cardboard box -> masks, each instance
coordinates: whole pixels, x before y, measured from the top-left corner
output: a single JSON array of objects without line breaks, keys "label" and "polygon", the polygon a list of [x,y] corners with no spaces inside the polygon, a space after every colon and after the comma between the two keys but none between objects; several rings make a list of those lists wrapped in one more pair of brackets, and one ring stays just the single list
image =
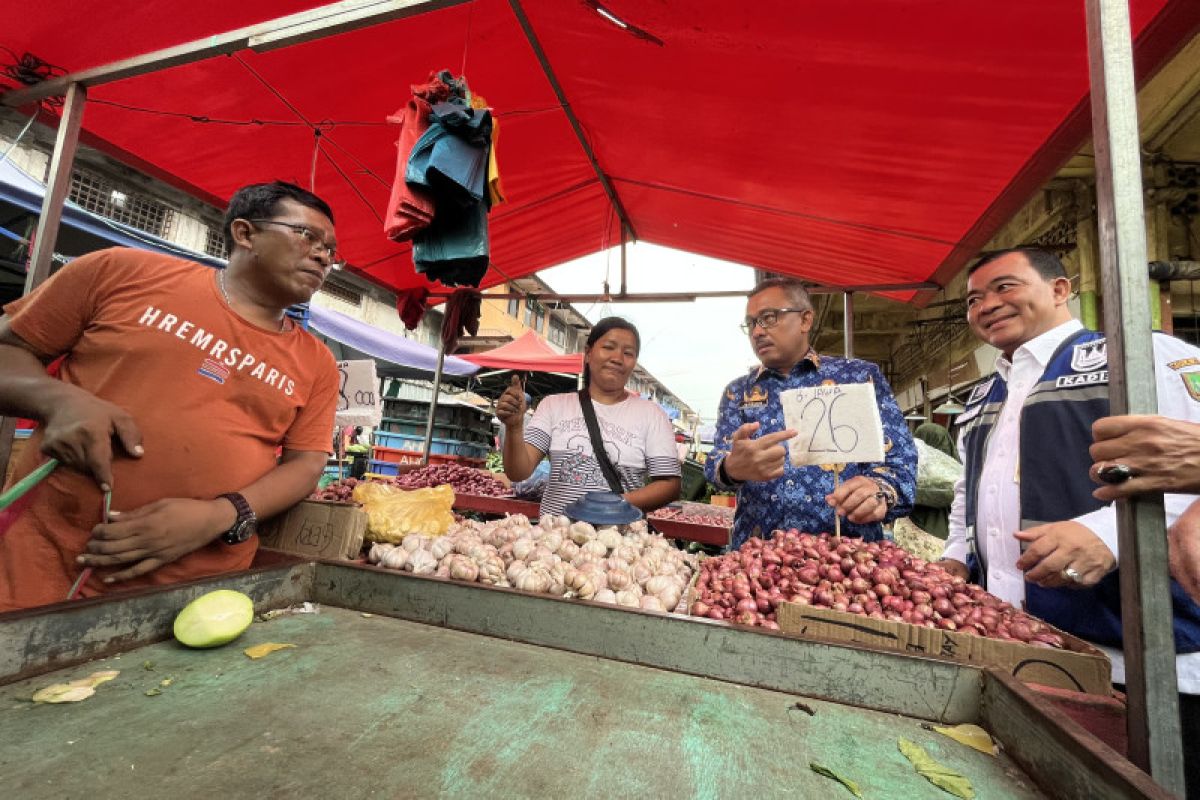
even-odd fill
[{"label": "cardboard box", "polygon": [[1110,661],[1103,653],[1083,641],[1056,630],[1063,637],[1065,649],[1047,648],[872,618],[860,615],[791,603],[781,603],[777,610],[777,622],[784,633],[838,642],[853,642],[971,665],[1001,669],[1022,682],[1105,696],[1112,694]]},{"label": "cardboard box", "polygon": [[258,530],[262,546],[305,557],[333,560],[358,558],[362,547],[367,526],[367,516],[359,504],[304,500],[289,510],[263,523]]}]

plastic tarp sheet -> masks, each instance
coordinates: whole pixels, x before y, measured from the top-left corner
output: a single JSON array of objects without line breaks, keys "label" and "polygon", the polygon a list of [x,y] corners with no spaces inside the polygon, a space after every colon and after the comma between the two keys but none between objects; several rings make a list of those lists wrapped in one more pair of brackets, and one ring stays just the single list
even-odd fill
[{"label": "plastic tarp sheet", "polygon": [[[584,2],[523,0],[522,6],[602,168],[613,184],[638,239],[836,286],[948,281],[1091,134],[1084,3],[1074,0],[1009,0],[1005,2],[772,0],[750,3],[607,0],[604,5],[624,29]],[[381,224],[394,171],[396,130],[383,122],[434,69],[464,69],[472,88],[488,99],[503,130],[497,153],[509,201],[491,214],[492,264],[482,286],[496,285],[619,243],[621,225],[507,0],[479,0],[292,47],[213,58],[91,88],[84,121],[86,141],[218,204],[246,182],[283,178],[309,185],[314,155],[313,123],[322,130],[314,187],[336,210],[340,245],[356,271],[391,289],[428,285],[413,269],[409,245],[388,241]],[[0,44],[17,53],[29,52],[71,71],[91,67],[317,6],[313,0],[209,1],[180,14],[176,4],[110,0],[45,0],[5,19]],[[1200,4],[1194,0],[1131,0],[1137,74],[1143,81],[1200,27]],[[906,291],[890,293],[900,300],[921,299]]]},{"label": "plastic tarp sheet", "polygon": [[583,354],[559,354],[553,349],[533,331],[526,331],[522,336],[507,344],[489,351],[461,356],[461,360],[483,367],[494,369],[578,374],[582,372],[584,360]]},{"label": "plastic tarp sheet", "polygon": [[[314,305],[309,307],[310,313],[309,325],[312,330],[328,340],[338,343],[340,347],[331,347],[336,356],[344,359],[373,358],[380,362],[378,369],[380,375],[390,377],[429,377],[435,372],[438,352],[435,348],[374,327],[337,312]],[[443,367],[444,376],[470,376],[479,370],[478,366],[453,356],[446,356]]]}]

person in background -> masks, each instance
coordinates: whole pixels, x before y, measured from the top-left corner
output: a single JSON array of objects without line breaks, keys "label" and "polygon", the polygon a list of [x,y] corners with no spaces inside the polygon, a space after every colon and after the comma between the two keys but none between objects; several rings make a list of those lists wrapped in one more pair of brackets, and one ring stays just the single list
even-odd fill
[{"label": "person in background", "polygon": [[[994,375],[975,389],[957,420],[960,431],[959,448],[965,468],[965,478],[958,483],[942,565],[953,574],[981,583],[990,593],[1102,648],[1112,661],[1114,684],[1125,681],[1115,508],[1092,493],[1096,487],[1089,476],[1093,424],[1109,414],[1107,356],[1104,335],[1085,329],[1069,312],[1071,283],[1059,258],[1035,247],[990,253],[968,270],[967,319],[977,337],[1001,351]],[[1171,594],[1189,793],[1200,792],[1200,750],[1193,745],[1200,736],[1200,607],[1173,581]],[[1200,393],[1193,394],[1178,374],[1184,363],[1200,364],[1200,349],[1158,333],[1153,338],[1159,412],[1168,417],[1200,422]],[[1165,497],[1168,524],[1174,523],[1197,498],[1174,493]]]},{"label": "person in background", "polygon": [[[910,517],[912,522],[926,532],[940,539],[947,539],[949,524],[949,513],[953,498],[953,488],[946,491],[922,485],[920,478],[920,465],[918,465],[918,476],[916,492],[916,502]],[[958,455],[949,431],[944,427],[934,422],[924,422],[913,431],[914,438],[923,442],[930,447],[958,461]]]},{"label": "person in background", "polygon": [[[637,364],[641,341],[637,329],[625,319],[609,317],[600,320],[591,330],[585,347],[584,388],[594,408],[605,452],[618,474],[626,501],[648,512],[680,498],[681,466],[676,452],[672,425],[658,404],[631,394],[624,388]],[[525,480],[548,454],[550,462],[550,473],[540,506],[540,514],[562,514],[566,506],[586,493],[611,491],[594,451],[578,393],[552,395],[542,399],[527,426],[524,421],[528,400],[516,376],[497,403],[496,415],[505,427],[503,456],[506,475],[515,482]]]},{"label": "person in background", "polygon": [[[0,540],[0,612],[62,601],[86,568],[95,569],[78,590],[86,598],[120,587],[173,583],[248,567],[257,549],[254,524],[293,505],[313,491],[331,450],[339,376],[328,348],[285,316],[286,308],[312,298],[337,259],[332,211],[324,201],[299,187],[279,182],[243,187],[233,196],[225,217],[225,233],[232,250],[227,268],[218,270],[161,254],[123,248],[104,250],[73,260],[34,292],[6,306],[0,321],[0,414],[32,417],[40,422],[13,479],[28,475],[47,455],[60,462]],[[59,377],[48,377],[44,365],[64,355]],[[103,519],[103,494],[111,489],[111,521]]]},{"label": "person in background", "polygon": [[[812,533],[833,532],[835,514],[845,517],[842,534],[873,540],[882,538],[882,524],[909,514],[915,494],[916,451],[910,433],[885,378],[875,365],[859,360],[817,355],[808,338],[813,324],[813,308],[803,284],[791,278],[774,278],[762,282],[749,294],[744,328],[761,365],[729,384],[719,405],[715,444],[705,464],[706,477],[718,490],[738,492],[732,544],[735,549],[751,537],[770,537],[774,530],[795,528]],[[796,467],[790,464],[784,443],[797,434],[785,426],[780,393],[790,389],[830,384],[867,383],[873,384],[883,426],[885,459],[883,463]],[[840,472],[840,486],[835,490],[833,468]]]}]

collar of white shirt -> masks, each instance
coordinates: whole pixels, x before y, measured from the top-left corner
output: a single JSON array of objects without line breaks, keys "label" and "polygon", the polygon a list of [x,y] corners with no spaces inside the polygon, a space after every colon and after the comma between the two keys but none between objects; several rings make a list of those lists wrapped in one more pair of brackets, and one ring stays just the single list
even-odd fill
[{"label": "collar of white shirt", "polygon": [[997,357],[994,370],[1008,383],[1014,362],[1025,357],[1032,357],[1040,367],[1044,368],[1059,346],[1066,340],[1084,327],[1077,319],[1072,319],[1036,337],[1018,348],[1014,353],[1013,359],[1009,360],[1002,354]]}]

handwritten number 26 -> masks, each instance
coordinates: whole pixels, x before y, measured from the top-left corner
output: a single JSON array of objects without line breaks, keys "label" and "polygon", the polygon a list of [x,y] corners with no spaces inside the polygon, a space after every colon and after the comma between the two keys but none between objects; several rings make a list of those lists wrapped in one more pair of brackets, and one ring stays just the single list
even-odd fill
[{"label": "handwritten number 26", "polygon": [[846,453],[854,450],[859,440],[859,433],[851,424],[835,425],[833,419],[835,408],[844,395],[839,395],[827,404],[823,398],[813,398],[806,403],[801,414],[802,421],[809,418],[809,409],[816,405],[816,422],[807,448],[809,452],[838,452]]}]

